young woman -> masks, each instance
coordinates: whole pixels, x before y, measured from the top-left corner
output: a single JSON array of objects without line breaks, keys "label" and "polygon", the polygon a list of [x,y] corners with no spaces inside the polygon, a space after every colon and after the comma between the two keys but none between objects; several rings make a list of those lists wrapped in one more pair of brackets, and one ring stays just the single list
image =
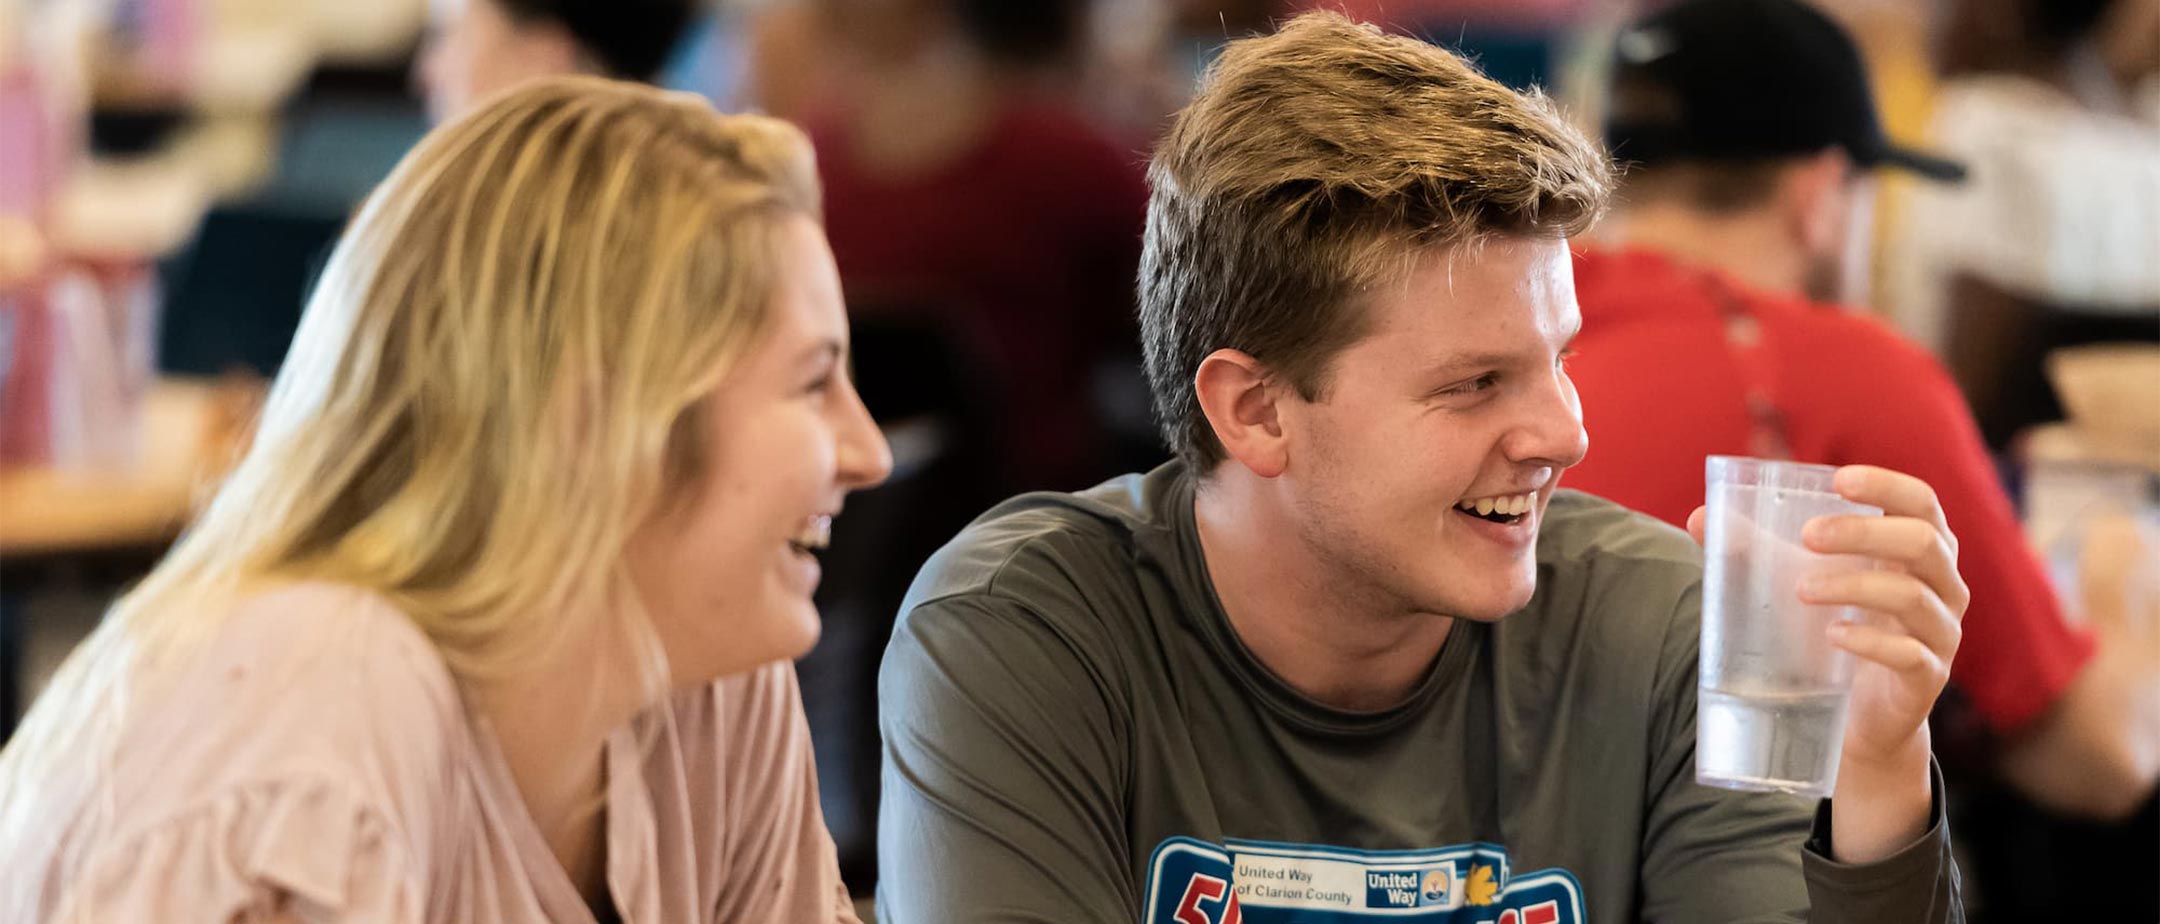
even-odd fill
[{"label": "young woman", "polygon": [[890,455],[847,378],[847,328],[805,138],[773,119],[720,116],[690,98],[592,78],[535,82],[434,133],[377,190],[337,249],[270,398],[254,446],[192,531],[75,655],[0,758],[0,921],[852,921],[816,801],[811,752],[790,664],[816,640],[817,551],[846,493],[882,480]]}]

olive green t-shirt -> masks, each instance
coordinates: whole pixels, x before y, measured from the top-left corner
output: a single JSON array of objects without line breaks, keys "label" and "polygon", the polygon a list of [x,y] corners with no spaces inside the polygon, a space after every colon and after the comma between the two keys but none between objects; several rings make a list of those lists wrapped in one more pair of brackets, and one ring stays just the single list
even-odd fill
[{"label": "olive green t-shirt", "polygon": [[1687,535],[1597,498],[1564,490],[1552,497],[1538,541],[1538,588],[1527,607],[1494,623],[1456,621],[1425,682],[1401,705],[1376,713],[1349,713],[1307,699],[1271,673],[1236,638],[1211,585],[1194,523],[1192,479],[1176,463],[1075,494],[1034,494],[1010,500],[975,522],[930,561],[911,588],[880,674],[880,714],[885,743],[877,919],[888,924],[1051,922],[1079,924],[1580,924],[1584,922],[1876,921],[1915,924],[1963,919],[1938,790],[1930,831],[1907,849],[1878,863],[1846,866],[1827,858],[1827,803],[1698,787],[1693,774],[1701,555]]}]

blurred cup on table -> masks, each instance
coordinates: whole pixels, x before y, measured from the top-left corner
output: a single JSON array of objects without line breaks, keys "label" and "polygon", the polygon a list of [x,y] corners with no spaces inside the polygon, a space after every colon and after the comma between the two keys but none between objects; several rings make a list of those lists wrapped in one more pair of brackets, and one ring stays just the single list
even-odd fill
[{"label": "blurred cup on table", "polygon": [[2066,412],[2070,427],[2097,452],[2122,462],[2160,470],[2160,345],[2132,344],[2104,344],[2055,350],[2047,358],[2048,378]]},{"label": "blurred cup on table", "polygon": [[2108,344],[2056,350],[2048,358],[2049,378],[2069,417],[2065,423],[2038,427],[2025,438],[2023,505],[2028,536],[2046,560],[2069,616],[2087,623],[2113,643],[2139,644],[2160,655],[2160,345]]},{"label": "blurred cup on table", "polygon": [[52,271],[34,283],[0,293],[0,398],[5,423],[0,423],[0,463],[93,472],[129,470],[141,464],[142,406],[153,379],[158,306],[154,273],[148,266],[92,268],[68,267]]}]

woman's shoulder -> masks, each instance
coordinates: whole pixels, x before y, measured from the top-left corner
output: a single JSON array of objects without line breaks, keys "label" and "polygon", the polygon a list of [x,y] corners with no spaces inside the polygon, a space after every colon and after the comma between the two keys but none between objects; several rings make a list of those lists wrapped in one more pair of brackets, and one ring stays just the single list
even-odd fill
[{"label": "woman's shoulder", "polygon": [[[197,717],[185,724],[235,739],[264,739],[286,754],[313,747],[341,753],[356,748],[407,747],[463,729],[465,720],[457,685],[435,645],[394,603],[375,593],[343,585],[307,581],[260,589],[224,605],[226,612],[201,614],[202,630],[193,639],[183,635],[170,662],[146,661],[137,686],[157,700],[143,704],[142,721],[155,722],[157,714]],[[386,741],[377,733],[396,733]]]},{"label": "woman's shoulder", "polygon": [[231,603],[227,614],[204,614],[208,633],[168,664],[151,663],[137,680],[119,744],[121,763],[150,773],[133,787],[160,800],[265,780],[304,777],[353,786],[368,798],[400,803],[428,800],[418,789],[438,782],[468,745],[465,715],[455,682],[434,645],[391,601],[362,589],[327,583],[294,583],[256,591]]},{"label": "woman's shoulder", "polygon": [[102,703],[39,703],[63,719],[81,718],[89,733],[54,737],[24,784],[44,794],[0,850],[72,887],[29,900],[49,912],[71,900],[123,905],[137,900],[167,907],[176,895],[275,888],[346,908],[408,906],[445,826],[461,812],[455,781],[471,747],[455,683],[427,638],[389,600],[354,588],[325,584],[285,584],[220,603],[195,604],[200,612],[153,614],[177,633],[137,636],[91,654],[127,658],[130,666],[113,683],[86,694]]},{"label": "woman's shoulder", "polygon": [[230,612],[210,623],[217,626],[201,655],[226,662],[229,680],[244,680],[249,670],[259,670],[304,690],[330,684],[347,693],[357,683],[365,692],[393,699],[423,700],[442,709],[457,705],[457,686],[436,646],[407,614],[383,595],[353,586],[323,582],[293,582],[261,588],[229,604]]},{"label": "woman's shoulder", "polygon": [[384,596],[360,588],[320,582],[300,582],[262,589],[236,602],[197,655],[171,679],[183,694],[199,697],[202,704],[228,708],[235,718],[290,712],[333,740],[364,730],[397,731],[402,739],[425,739],[462,730],[467,723],[457,683],[436,646],[410,617]]}]

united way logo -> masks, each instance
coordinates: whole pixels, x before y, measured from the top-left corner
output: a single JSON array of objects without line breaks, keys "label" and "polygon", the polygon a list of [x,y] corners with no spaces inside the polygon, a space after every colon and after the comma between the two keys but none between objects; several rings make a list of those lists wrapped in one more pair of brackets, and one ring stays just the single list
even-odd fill
[{"label": "united way logo", "polygon": [[1491,924],[1581,924],[1586,919],[1580,885],[1570,873],[1554,868],[1516,876],[1511,872],[1507,852],[1496,844],[1476,843],[1423,851],[1363,851],[1332,847],[1229,839],[1220,845],[1174,836],[1159,845],[1151,858],[1142,924]]},{"label": "united way logo", "polygon": [[1420,888],[1420,900],[1426,904],[1443,904],[1447,899],[1452,878],[1447,869],[1435,869],[1427,872],[1423,878]]}]

